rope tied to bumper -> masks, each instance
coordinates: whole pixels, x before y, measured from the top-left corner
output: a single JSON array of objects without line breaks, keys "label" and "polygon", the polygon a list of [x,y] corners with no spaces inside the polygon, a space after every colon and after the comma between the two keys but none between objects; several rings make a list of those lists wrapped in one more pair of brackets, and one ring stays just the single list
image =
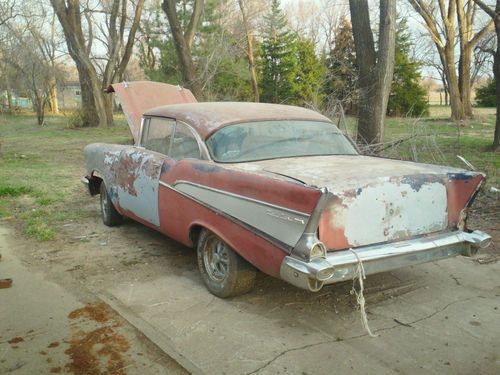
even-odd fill
[{"label": "rope tied to bumper", "polygon": [[[360,311],[362,326],[371,337],[378,337],[369,328],[368,320],[365,308],[364,287],[364,279],[366,279],[365,271],[364,266],[359,256],[356,251],[351,248],[350,250],[355,256],[357,260],[357,269],[355,277],[353,279],[353,286],[351,292],[355,294]],[[359,285],[359,292],[356,290],[355,285],[356,279],[358,279]]]}]

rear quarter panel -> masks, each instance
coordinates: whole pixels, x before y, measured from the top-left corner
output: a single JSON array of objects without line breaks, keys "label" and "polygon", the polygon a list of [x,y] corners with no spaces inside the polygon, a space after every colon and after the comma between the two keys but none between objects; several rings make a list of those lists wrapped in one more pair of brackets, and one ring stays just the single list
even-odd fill
[{"label": "rear quarter panel", "polygon": [[[161,184],[159,192],[160,218],[160,227],[162,232],[189,246],[194,245],[189,235],[192,228],[196,226],[209,229],[220,237],[244,258],[262,271],[272,276],[278,277],[282,259],[289,254],[295,233],[301,234],[309,216],[315,208],[320,195],[319,190],[297,183],[258,174],[232,170],[222,165],[204,161],[185,160],[173,165],[165,164],[160,178]],[[247,205],[248,212],[239,208],[231,213],[231,202]],[[279,228],[291,228],[288,237],[279,239],[272,237],[285,235]],[[214,201],[210,202],[210,197],[200,193],[214,194]],[[216,198],[225,197],[228,192],[226,200],[216,202]],[[259,216],[253,217],[254,211]]]}]

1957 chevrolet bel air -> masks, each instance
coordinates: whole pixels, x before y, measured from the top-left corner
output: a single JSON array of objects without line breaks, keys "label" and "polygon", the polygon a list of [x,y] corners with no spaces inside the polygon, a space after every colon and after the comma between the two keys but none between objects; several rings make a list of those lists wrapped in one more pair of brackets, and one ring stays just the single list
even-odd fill
[{"label": "1957 chevrolet bel air", "polygon": [[186,245],[197,248],[199,270],[208,289],[217,296],[228,298],[251,290],[256,274],[256,269],[310,291],[318,291],[325,285],[355,278],[359,260],[363,262],[366,275],[459,255],[470,255],[489,244],[491,237],[480,231],[471,231],[466,227],[467,211],[485,179],[484,174],[460,169],[360,155],[351,143],[329,119],[313,111],[298,107],[269,104],[223,102],[198,104],[190,91],[170,85],[151,82],[132,82],[112,85],[108,91],[115,93],[122,104],[135,145],[90,144],[85,149],[86,175],[83,179],[92,195],[100,194],[103,223],[110,226],[119,224],[124,216],[149,226]]}]

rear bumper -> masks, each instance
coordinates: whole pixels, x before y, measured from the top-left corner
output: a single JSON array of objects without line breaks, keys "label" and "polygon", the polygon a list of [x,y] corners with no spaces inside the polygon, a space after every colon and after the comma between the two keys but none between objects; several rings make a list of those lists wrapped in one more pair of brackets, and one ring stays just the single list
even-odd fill
[{"label": "rear bumper", "polygon": [[289,256],[285,257],[281,264],[280,275],[282,279],[298,287],[312,291],[318,291],[324,285],[353,279],[356,275],[358,263],[357,255],[363,263],[366,275],[388,271],[409,266],[443,259],[460,255],[471,256],[480,248],[488,246],[491,240],[489,235],[480,231],[467,232],[458,231],[423,237],[405,241],[356,248],[355,253],[350,250],[337,251],[328,253],[325,258],[316,258],[308,262]]}]

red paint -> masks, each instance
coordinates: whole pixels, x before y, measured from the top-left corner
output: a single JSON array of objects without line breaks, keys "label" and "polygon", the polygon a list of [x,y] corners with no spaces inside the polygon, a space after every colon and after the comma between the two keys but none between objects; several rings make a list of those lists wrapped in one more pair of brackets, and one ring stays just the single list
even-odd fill
[{"label": "red paint", "polygon": [[278,278],[282,260],[287,254],[280,248],[272,243],[240,225],[235,223],[188,198],[168,188],[160,186],[159,191],[160,219],[160,231],[166,235],[188,246],[193,246],[189,234],[190,228],[194,225],[199,225],[210,230],[216,234],[244,258],[260,270],[265,273]]},{"label": "red paint", "polygon": [[476,190],[480,182],[484,180],[484,175],[477,175],[470,179],[449,179],[446,183],[448,199],[448,226],[451,228],[456,228],[460,217],[460,213],[467,205],[467,204]]},{"label": "red paint", "polygon": [[332,219],[331,211],[327,210],[322,215],[319,226],[319,238],[325,245],[328,251],[332,251],[345,249],[351,247],[345,235],[343,227],[339,227]]},{"label": "red paint", "polygon": [[[169,171],[162,175],[161,179],[166,183],[173,184],[177,181],[183,180],[252,198],[305,213],[311,213],[314,209],[317,203],[321,193],[318,189],[307,187],[298,183],[293,183],[283,180],[268,177],[249,172],[242,172],[224,168],[223,164],[214,164],[213,162],[201,161],[194,162],[185,160],[178,163]],[[200,170],[200,166],[204,167],[208,170],[213,167],[213,171],[208,172]],[[195,169],[193,165],[199,166]]]},{"label": "red paint", "polygon": [[[210,230],[219,236],[249,262],[262,271],[272,276],[278,277],[282,260],[287,254],[283,249],[243,226],[218,214],[189,198],[170,189],[160,185],[159,189],[160,225],[160,231],[172,238],[188,246],[193,246],[189,237],[190,228],[194,225],[199,225]],[[183,180],[260,200],[310,214],[314,209],[320,196],[320,190],[281,180],[268,178],[251,173],[247,173],[226,169],[221,165],[200,161],[180,161],[163,172],[160,179],[169,185]]]}]

